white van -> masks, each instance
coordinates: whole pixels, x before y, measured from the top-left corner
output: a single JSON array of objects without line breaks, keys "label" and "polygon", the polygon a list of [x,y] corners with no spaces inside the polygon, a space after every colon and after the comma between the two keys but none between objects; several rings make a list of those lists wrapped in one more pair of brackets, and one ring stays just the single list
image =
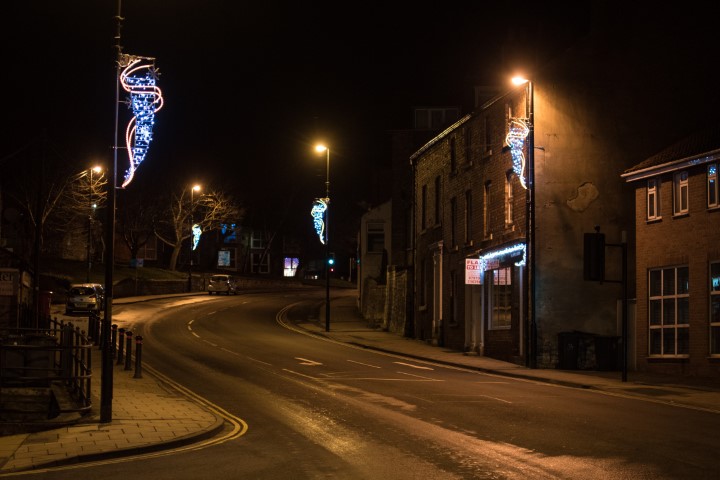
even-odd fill
[{"label": "white van", "polygon": [[238,293],[236,279],[231,275],[223,274],[211,275],[208,287],[208,292],[210,295],[223,293],[227,295]]}]

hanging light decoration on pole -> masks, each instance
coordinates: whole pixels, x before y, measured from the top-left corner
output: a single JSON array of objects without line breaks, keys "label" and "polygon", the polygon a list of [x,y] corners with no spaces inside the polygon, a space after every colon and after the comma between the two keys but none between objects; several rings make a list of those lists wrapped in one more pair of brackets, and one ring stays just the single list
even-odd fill
[{"label": "hanging light decoration on pole", "polygon": [[201,186],[195,183],[190,190],[191,196],[190,209],[190,213],[189,217],[190,221],[190,246],[188,268],[188,291],[192,292],[192,281],[193,259],[193,254],[198,244],[202,231],[201,226],[194,224],[194,193],[201,191]]},{"label": "hanging light decoration on pole", "polygon": [[531,368],[537,368],[537,335],[535,289],[536,266],[535,257],[535,200],[534,177],[534,91],[533,82],[521,76],[512,77],[512,84],[518,86],[526,85],[526,118],[511,118],[506,140],[511,149],[514,170],[526,192],[526,255],[527,283],[525,291],[525,297],[526,317],[528,322],[527,349],[527,366]]},{"label": "hanging light decoration on pole", "polygon": [[133,115],[125,130],[125,140],[130,163],[120,188],[124,188],[132,181],[141,162],[145,159],[152,137],[155,114],[163,105],[161,90],[156,85],[158,75],[153,58],[123,54],[121,43],[122,16],[121,11],[122,0],[117,0],[117,6],[115,42],[116,56],[116,76],[115,95],[113,159],[108,168],[108,183],[105,234],[105,307],[101,333],[102,361],[100,407],[100,423],[108,423],[112,421],[113,365],[110,333],[112,322],[115,226],[116,193],[117,185],[120,92],[121,86],[129,95],[128,103],[131,107]]},{"label": "hanging light decoration on pole", "polygon": [[[318,153],[326,152],[326,195],[324,199],[317,199],[313,207],[313,216],[316,230],[320,236],[321,241],[325,246],[325,259],[324,264],[326,287],[325,312],[325,330],[330,331],[330,259],[329,236],[329,216],[330,194],[330,148],[319,143],[315,148]],[[324,214],[324,218],[316,216],[319,213]],[[318,225],[322,226],[321,230],[318,230]]]}]

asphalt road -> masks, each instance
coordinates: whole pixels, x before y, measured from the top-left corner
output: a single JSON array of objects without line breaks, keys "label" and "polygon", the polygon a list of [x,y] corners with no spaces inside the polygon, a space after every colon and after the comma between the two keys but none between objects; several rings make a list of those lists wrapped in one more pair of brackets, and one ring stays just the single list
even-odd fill
[{"label": "asphalt road", "polygon": [[[292,328],[293,321],[310,315],[324,292],[286,292],[225,297],[191,297],[120,306],[112,315],[118,324],[144,336],[144,362],[248,424],[248,431],[240,438],[196,451],[153,455],[133,461],[77,468],[74,478],[205,479],[502,479],[506,478],[633,479],[716,478],[716,439],[720,424],[718,414],[641,401],[631,398],[483,374],[361,349],[300,333]],[[68,471],[44,474],[43,478],[68,478]]]}]

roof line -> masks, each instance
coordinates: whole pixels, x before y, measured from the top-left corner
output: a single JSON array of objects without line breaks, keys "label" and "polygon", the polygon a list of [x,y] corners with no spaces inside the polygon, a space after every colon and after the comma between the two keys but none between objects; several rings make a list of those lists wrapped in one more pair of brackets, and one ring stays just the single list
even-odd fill
[{"label": "roof line", "polygon": [[665,173],[681,169],[685,167],[703,164],[716,160],[720,158],[720,148],[715,150],[665,163],[660,165],[648,167],[644,169],[634,171],[621,174],[621,178],[625,179],[627,183],[648,178]]}]

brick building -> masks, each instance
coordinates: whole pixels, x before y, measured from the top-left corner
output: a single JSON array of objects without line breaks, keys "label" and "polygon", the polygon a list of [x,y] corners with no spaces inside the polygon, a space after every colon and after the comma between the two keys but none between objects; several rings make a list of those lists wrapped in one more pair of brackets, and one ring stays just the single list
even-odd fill
[{"label": "brick building", "polygon": [[720,374],[720,204],[718,184],[718,166],[720,162],[720,128],[714,127],[688,137],[627,170],[621,177],[635,188],[637,300],[636,345],[638,369],[672,373],[707,376]]},{"label": "brick building", "polygon": [[[480,106],[410,155],[414,176],[414,337],[435,344],[543,368],[618,369],[623,321],[628,323],[629,368],[643,360],[647,331],[639,317],[635,324],[636,285],[646,273],[635,275],[635,190],[618,176],[668,144],[698,129],[719,105],[710,74],[712,66],[695,47],[707,31],[682,18],[653,18],[653,22],[636,22],[637,17],[599,17],[598,24],[585,39],[534,72],[531,87],[507,88],[504,93]],[[604,282],[584,281],[583,268],[583,236],[599,227],[607,239]],[[524,120],[534,133],[520,148],[526,159],[533,157],[534,181],[530,196],[513,165],[513,145],[506,139],[516,120]],[[621,244],[627,246],[629,272],[624,291],[620,284],[623,266]],[[467,261],[480,270],[480,276],[466,274]],[[709,345],[709,331],[699,342]],[[561,358],[572,352],[572,361]],[[531,229],[527,217],[535,217]]]}]

